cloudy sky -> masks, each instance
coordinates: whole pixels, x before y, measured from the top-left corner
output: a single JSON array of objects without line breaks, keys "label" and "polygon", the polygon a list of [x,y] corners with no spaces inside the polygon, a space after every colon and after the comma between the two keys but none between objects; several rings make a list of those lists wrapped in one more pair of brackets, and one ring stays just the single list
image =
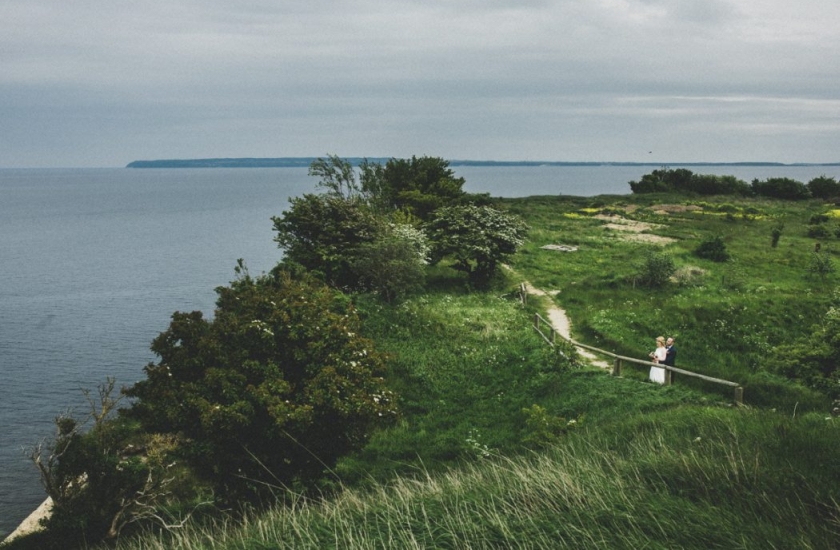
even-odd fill
[{"label": "cloudy sky", "polygon": [[840,3],[836,0],[551,0],[308,0],[150,0],[134,2],[107,0],[1,0],[0,5],[0,167],[117,167],[137,159],[226,157],[339,156],[401,157],[426,154],[453,159],[687,162],[724,161],[840,162]]}]

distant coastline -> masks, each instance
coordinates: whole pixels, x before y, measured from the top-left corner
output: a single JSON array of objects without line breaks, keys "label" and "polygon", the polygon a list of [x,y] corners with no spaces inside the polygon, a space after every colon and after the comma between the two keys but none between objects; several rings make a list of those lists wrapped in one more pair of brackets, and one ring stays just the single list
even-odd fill
[{"label": "distant coastline", "polygon": [[[319,157],[282,157],[278,158],[225,158],[138,160],[126,164],[126,168],[266,168],[289,167],[307,167]],[[512,167],[543,166],[687,166],[691,167],[714,166],[840,166],[840,162],[826,163],[794,163],[764,162],[585,162],[543,161],[504,161],[482,160],[448,160],[451,167],[464,166]],[[366,159],[359,157],[350,157],[346,159],[356,166]],[[367,161],[385,163],[391,158],[368,158]]]}]

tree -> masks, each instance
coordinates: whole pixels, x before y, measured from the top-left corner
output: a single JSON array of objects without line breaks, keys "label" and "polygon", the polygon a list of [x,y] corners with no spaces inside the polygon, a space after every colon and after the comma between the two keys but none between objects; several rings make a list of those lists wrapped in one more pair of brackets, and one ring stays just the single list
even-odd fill
[{"label": "tree", "polygon": [[356,182],[355,171],[353,166],[349,161],[342,159],[335,155],[328,155],[327,159],[322,158],[318,158],[310,164],[308,174],[311,176],[317,176],[321,178],[317,186],[328,189],[328,193],[337,197],[349,199],[358,196],[360,192],[359,186]]},{"label": "tree", "polygon": [[388,190],[388,195],[395,209],[405,209],[423,219],[427,219],[432,212],[442,206],[459,202],[466,195],[462,188],[465,182],[464,178],[455,176],[447,161],[437,157],[413,157],[409,159],[392,159],[387,162],[382,175]]},{"label": "tree", "polygon": [[432,259],[434,264],[446,256],[455,256],[454,268],[467,272],[471,282],[477,286],[486,286],[496,272],[498,265],[514,253],[524,242],[527,232],[527,225],[518,218],[488,206],[461,205],[438,208],[427,227],[427,233],[432,244]]},{"label": "tree", "polygon": [[291,199],[291,207],[280,216],[273,217],[274,229],[277,233],[274,240],[285,253],[284,261],[300,264],[307,269],[323,273],[327,282],[339,288],[356,288],[357,282],[350,264],[357,247],[375,240],[380,232],[382,223],[359,199],[348,199],[336,194],[317,195],[306,194]]},{"label": "tree", "polygon": [[813,196],[818,198],[827,199],[840,196],[840,183],[834,178],[823,175],[809,181],[807,187]]},{"label": "tree", "polygon": [[751,186],[756,195],[788,200],[803,200],[811,197],[811,193],[806,185],[799,181],[784,177],[777,177],[764,180],[753,179]]},{"label": "tree", "polygon": [[218,288],[217,308],[211,321],[198,312],[173,314],[171,325],[151,343],[160,360],[145,367],[146,377],[125,392],[136,400],[129,413],[148,431],[178,433],[191,440],[189,459],[199,473],[213,482],[220,493],[230,497],[259,496],[267,487],[319,479],[343,455],[361,446],[374,428],[396,415],[394,397],[384,384],[384,361],[371,342],[360,335],[357,314],[342,295],[306,275],[296,278],[280,270],[253,279],[240,264],[239,277],[228,286]]},{"label": "tree", "polygon": [[677,169],[663,168],[644,175],[638,182],[634,181],[629,182],[632,192],[641,194],[643,193],[666,192],[678,190],[685,190],[693,175],[692,171],[685,169]]}]

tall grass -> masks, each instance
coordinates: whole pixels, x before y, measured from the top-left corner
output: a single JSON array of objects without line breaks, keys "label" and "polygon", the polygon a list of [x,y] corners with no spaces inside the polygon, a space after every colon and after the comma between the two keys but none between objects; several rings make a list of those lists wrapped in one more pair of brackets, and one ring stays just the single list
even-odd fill
[{"label": "tall grass", "polygon": [[[508,458],[497,456],[442,473],[399,478],[370,490],[348,490],[332,501],[319,503],[300,501],[252,519],[234,530],[224,524],[149,538],[118,548],[151,550],[156,549],[358,548],[362,549],[415,548],[833,548],[840,535],[840,508],[836,503],[837,487],[829,482],[840,472],[837,422],[811,416],[793,419],[775,414],[693,407],[624,422],[609,429],[590,429],[543,453]],[[791,446],[816,441],[790,455]],[[772,435],[778,443],[767,444]]]}]

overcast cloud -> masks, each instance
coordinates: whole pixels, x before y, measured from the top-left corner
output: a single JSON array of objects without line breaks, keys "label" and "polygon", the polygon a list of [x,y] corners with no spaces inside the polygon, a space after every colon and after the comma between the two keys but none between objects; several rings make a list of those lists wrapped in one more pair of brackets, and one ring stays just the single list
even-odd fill
[{"label": "overcast cloud", "polygon": [[840,2],[834,0],[605,0],[290,1],[148,0],[140,3],[97,0],[1,0],[0,19],[0,167],[122,166],[135,159],[177,158],[315,156],[333,153],[343,156],[400,157],[426,154],[456,159],[689,162],[721,161],[840,162]]}]

